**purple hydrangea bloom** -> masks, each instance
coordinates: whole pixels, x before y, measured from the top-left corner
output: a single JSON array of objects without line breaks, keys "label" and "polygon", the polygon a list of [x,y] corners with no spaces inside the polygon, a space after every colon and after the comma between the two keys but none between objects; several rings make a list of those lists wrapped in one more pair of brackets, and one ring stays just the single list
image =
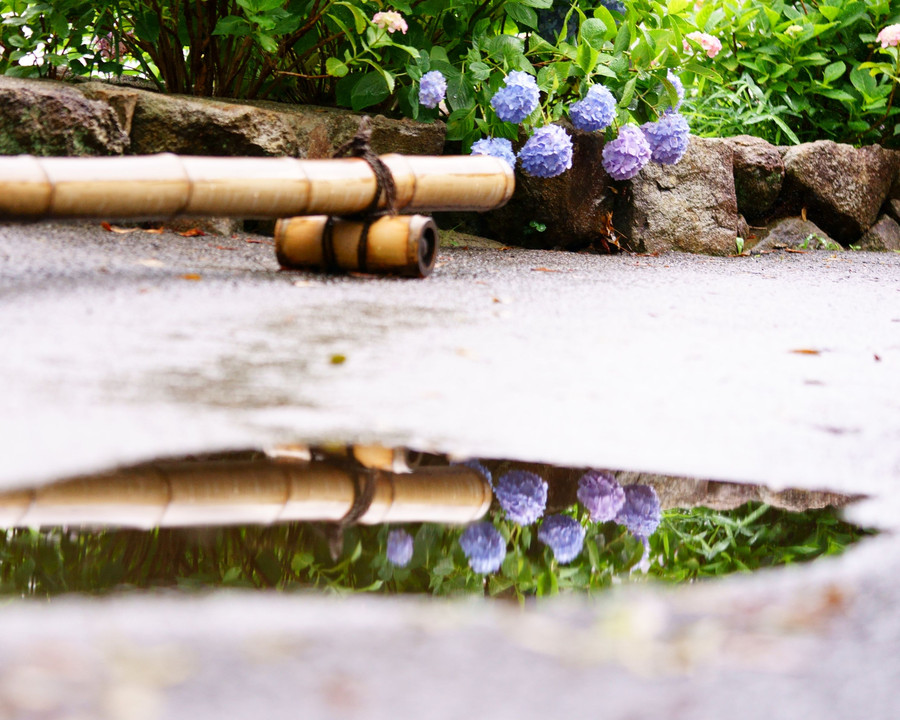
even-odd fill
[{"label": "purple hydrangea bloom", "polygon": [[512,71],[505,79],[505,86],[497,91],[491,99],[491,104],[500,120],[515,123],[520,123],[537,108],[539,100],[539,91],[535,79],[527,73],[520,71]]},{"label": "purple hydrangea bloom", "polygon": [[555,177],[572,167],[573,147],[571,138],[566,130],[557,125],[548,125],[536,130],[519,152],[519,156],[523,169],[532,176],[546,178]]},{"label": "purple hydrangea bloom", "polygon": [[654,489],[646,485],[631,485],[624,488],[625,494],[625,502],[615,519],[617,523],[625,525],[632,534],[639,538],[647,538],[657,529],[661,520],[661,508],[659,499]]},{"label": "purple hydrangea bloom", "polygon": [[611,474],[597,471],[588,471],[580,478],[577,493],[577,498],[589,512],[592,522],[605,522],[615,519],[625,502],[625,493],[623,489]]},{"label": "purple hydrangea bloom", "polygon": [[538,532],[539,540],[550,547],[556,560],[562,564],[568,563],[579,555],[583,547],[585,535],[585,529],[579,522],[570,516],[562,515],[553,515],[544,519]]},{"label": "purple hydrangea bloom", "polygon": [[530,525],[542,515],[546,506],[548,490],[548,485],[541,477],[532,472],[517,470],[513,470],[500,477],[495,484],[494,493],[510,520],[522,526]]},{"label": "purple hydrangea bloom", "polygon": [[690,131],[687,121],[680,113],[673,111],[666,111],[657,122],[644,124],[642,128],[651,150],[651,159],[655,162],[662,164],[675,164],[680,161],[688,147]]},{"label": "purple hydrangea bloom", "polygon": [[400,529],[390,530],[387,539],[386,555],[389,562],[398,567],[405,567],[411,560],[413,553],[413,538],[407,531]]},{"label": "purple hydrangea bloom", "polygon": [[580,130],[591,131],[601,130],[609,126],[616,117],[616,101],[611,92],[604,85],[592,85],[584,99],[573,104],[568,111],[574,126]]},{"label": "purple hydrangea bloom", "polygon": [[443,75],[440,71],[434,70],[424,74],[420,82],[419,95],[419,103],[427,108],[436,108],[445,97],[447,88],[447,82]]},{"label": "purple hydrangea bloom", "polygon": [[602,153],[602,164],[607,173],[615,180],[627,180],[636,176],[644,165],[650,160],[651,150],[647,140],[640,128],[630,124],[620,128],[618,138],[606,144]]},{"label": "purple hydrangea bloom", "polygon": [[484,138],[473,143],[471,150],[471,154],[480,155],[487,155],[499,158],[506,161],[514,170],[515,167],[516,157],[510,140],[503,138]]},{"label": "purple hydrangea bloom", "polygon": [[501,534],[490,522],[485,521],[468,526],[463,533],[459,540],[460,544],[472,570],[482,574],[496,572],[500,567],[506,554],[506,544]]},{"label": "purple hydrangea bloom", "polygon": [[683,84],[679,77],[677,76],[670,70],[667,74],[667,80],[674,86],[678,100],[676,104],[672,109],[676,110],[680,107],[685,95],[685,89]]},{"label": "purple hydrangea bloom", "polygon": [[477,460],[471,459],[458,464],[474,470],[482,475],[493,488],[492,472],[488,469]]}]

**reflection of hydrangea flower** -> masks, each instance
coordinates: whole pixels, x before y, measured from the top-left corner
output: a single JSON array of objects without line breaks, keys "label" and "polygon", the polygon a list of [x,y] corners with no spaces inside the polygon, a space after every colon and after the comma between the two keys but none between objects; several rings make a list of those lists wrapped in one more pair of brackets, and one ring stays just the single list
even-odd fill
[{"label": "reflection of hydrangea flower", "polygon": [[667,112],[656,122],[643,124],[642,128],[651,150],[651,159],[655,162],[662,164],[674,164],[680,161],[688,147],[690,131],[687,121],[679,112]]},{"label": "reflection of hydrangea flower", "polygon": [[585,529],[579,522],[570,516],[562,515],[553,515],[544,519],[538,532],[539,540],[550,547],[557,562],[564,564],[569,562],[579,555],[583,546],[585,535]]},{"label": "reflection of hydrangea flower", "polygon": [[440,71],[434,70],[424,74],[420,82],[419,95],[419,103],[427,108],[435,108],[444,99],[447,88],[446,80]]},{"label": "reflection of hydrangea flower", "polygon": [[631,485],[624,488],[625,494],[625,502],[616,518],[616,523],[625,525],[637,538],[647,538],[656,530],[661,520],[661,511],[660,502],[654,489],[646,485]]},{"label": "reflection of hydrangea flower", "polygon": [[487,155],[499,158],[506,161],[513,168],[515,168],[516,157],[510,140],[503,138],[484,138],[473,143],[471,150],[471,154],[476,155]]},{"label": "reflection of hydrangea flower", "polygon": [[512,71],[505,79],[505,86],[497,91],[491,99],[491,105],[500,120],[515,123],[520,123],[537,108],[539,100],[539,91],[534,77],[522,71]]},{"label": "reflection of hydrangea flower", "polygon": [[476,459],[471,459],[458,464],[474,470],[482,475],[493,488],[492,472]]},{"label": "reflection of hydrangea flower", "polygon": [[535,131],[519,152],[519,156],[524,170],[532,176],[546,178],[554,177],[572,167],[573,149],[571,137],[563,128],[557,125],[547,125]]},{"label": "reflection of hydrangea flower", "polygon": [[[723,47],[719,39],[709,34],[697,31],[685,35],[685,37],[698,43],[706,52],[709,58],[714,58]],[[685,39],[683,42],[683,48],[685,52],[690,52],[690,46]]]},{"label": "reflection of hydrangea flower", "polygon": [[578,499],[590,513],[591,520],[595,522],[606,522],[615,518],[625,501],[625,492],[611,474],[595,471],[588,471],[579,480],[577,495]]},{"label": "reflection of hydrangea flower", "polygon": [[511,521],[523,526],[530,525],[542,515],[546,506],[548,489],[547,483],[538,475],[529,471],[513,470],[500,477],[496,482],[494,492],[501,506]]},{"label": "reflection of hydrangea flower", "polygon": [[506,547],[502,535],[490,522],[485,521],[468,526],[461,536],[459,541],[464,553],[468,559],[471,569],[479,573],[485,574],[495,572],[500,568],[506,553]]},{"label": "reflection of hydrangea flower", "polygon": [[389,562],[394,565],[400,567],[405,567],[410,561],[413,554],[413,538],[407,531],[400,529],[396,529],[389,532],[387,539],[386,555]]},{"label": "reflection of hydrangea flower", "polygon": [[399,12],[393,11],[388,11],[384,12],[378,12],[373,15],[372,22],[377,26],[386,30],[391,34],[399,30],[404,34],[407,34],[408,26],[405,20]]},{"label": "reflection of hydrangea flower", "polygon": [[878,34],[876,40],[880,42],[882,48],[893,47],[900,45],[900,24],[892,24],[882,29]]},{"label": "reflection of hydrangea flower", "polygon": [[602,164],[607,173],[615,180],[627,180],[636,176],[644,165],[651,159],[651,149],[642,131],[637,126],[629,124],[620,128],[618,137],[604,146],[602,154]]},{"label": "reflection of hydrangea flower", "polygon": [[616,102],[614,96],[605,86],[599,84],[591,86],[583,100],[574,103],[569,110],[569,114],[574,126],[580,130],[593,131],[601,130],[609,126],[616,117]]}]

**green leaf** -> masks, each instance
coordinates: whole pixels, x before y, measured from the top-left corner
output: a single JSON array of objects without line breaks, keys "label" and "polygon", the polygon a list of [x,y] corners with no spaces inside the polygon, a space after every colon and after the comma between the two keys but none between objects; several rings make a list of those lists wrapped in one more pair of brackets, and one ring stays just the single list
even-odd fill
[{"label": "green leaf", "polygon": [[624,87],[621,99],[618,104],[618,107],[625,108],[629,105],[633,97],[637,79],[638,78],[634,77],[628,81]]},{"label": "green leaf", "polygon": [[[242,37],[249,35],[252,29],[249,23],[244,18],[232,15],[229,15],[218,20],[212,34],[213,35],[231,36]],[[159,26],[156,18],[151,19],[156,22],[155,32],[158,40],[159,30]],[[143,37],[143,33],[139,34]]]},{"label": "green leaf", "polygon": [[345,63],[334,57],[329,57],[326,61],[326,73],[335,77],[344,77],[349,71],[349,69]]},{"label": "green leaf", "polygon": [[592,18],[584,21],[581,25],[580,32],[582,41],[599,51],[603,48],[606,39],[607,31],[607,26],[600,18]]},{"label": "green leaf", "polygon": [[506,14],[518,24],[531,28],[536,29],[538,24],[538,19],[536,11],[530,7],[516,2],[507,2],[503,4]]},{"label": "green leaf", "polygon": [[473,78],[478,81],[482,81],[487,80],[490,76],[491,71],[489,66],[486,63],[478,61],[470,64],[468,68]]},{"label": "green leaf", "polygon": [[623,22],[619,28],[615,41],[613,53],[618,55],[624,53],[629,48],[631,40],[631,36],[629,27],[627,23]]},{"label": "green leaf", "polygon": [[362,77],[353,87],[350,97],[352,109],[357,111],[377,104],[383,101],[389,97],[390,92],[384,78],[380,72],[369,72]]},{"label": "green leaf", "polygon": [[685,65],[685,71],[711,80],[719,84],[723,83],[723,78],[716,71],[701,63],[692,60]]},{"label": "green leaf", "polygon": [[841,61],[837,61],[828,65],[824,70],[824,83],[830,83],[842,76],[846,69],[845,63]]},{"label": "green leaf", "polygon": [[575,60],[577,65],[583,70],[586,76],[592,72],[596,64],[598,52],[587,43],[584,42],[579,44]]},{"label": "green leaf", "polygon": [[521,4],[540,9],[547,9],[551,8],[553,4],[553,0],[519,0]]}]

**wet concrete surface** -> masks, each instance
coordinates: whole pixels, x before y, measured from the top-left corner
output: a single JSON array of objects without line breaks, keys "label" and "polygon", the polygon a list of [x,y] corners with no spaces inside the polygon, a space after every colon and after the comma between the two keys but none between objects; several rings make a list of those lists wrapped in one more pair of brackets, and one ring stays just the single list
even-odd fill
[{"label": "wet concrete surface", "polygon": [[[434,276],[423,281],[278,272],[272,246],[256,235],[227,238],[109,232],[88,224],[0,226],[0,375],[4,380],[0,418],[0,486],[11,488],[159,457],[304,440],[377,441],[427,450],[870,494],[850,517],[894,528],[900,507],[900,254],[822,252],[739,258],[602,256],[515,250],[442,250]],[[4,611],[3,711],[10,717],[242,717],[261,708],[272,718],[305,708],[321,717],[458,716],[475,708],[506,718],[605,709],[605,717],[893,717],[900,670],[899,547],[891,534],[863,544],[842,559],[667,592],[635,586],[610,599],[551,604],[538,613],[500,605],[238,596],[17,605]],[[47,678],[65,686],[67,672],[84,694],[84,705],[66,701],[48,709]]]}]

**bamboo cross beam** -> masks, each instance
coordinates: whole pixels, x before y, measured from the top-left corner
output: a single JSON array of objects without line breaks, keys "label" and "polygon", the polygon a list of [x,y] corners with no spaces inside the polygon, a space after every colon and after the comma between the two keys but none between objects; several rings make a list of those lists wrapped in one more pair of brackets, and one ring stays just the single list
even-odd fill
[{"label": "bamboo cross beam", "polygon": [[[358,158],[327,159],[198,157],[161,154],[145,156],[90,157],[40,157],[24,155],[0,157],[0,221],[64,219],[163,219],[179,216],[226,216],[242,218],[283,218],[302,215],[353,215],[370,210],[379,186],[374,172],[365,160]],[[446,210],[489,210],[506,204],[514,191],[514,173],[505,161],[489,156],[408,156],[391,154],[380,157],[392,174],[396,188],[396,210],[403,212]]]},{"label": "bamboo cross beam", "polygon": [[[347,465],[324,462],[301,463],[267,460],[252,460],[155,463],[99,476],[82,477],[34,489],[0,493],[0,527],[97,526],[142,528],[240,524],[270,524],[295,521],[341,521],[356,506],[361,492],[359,471]],[[370,502],[362,508],[358,523],[367,524],[414,522],[466,523],[480,518],[490,509],[492,489],[480,473],[462,465],[421,468],[411,473],[394,473],[383,470],[369,470],[369,482],[375,482]]]}]

